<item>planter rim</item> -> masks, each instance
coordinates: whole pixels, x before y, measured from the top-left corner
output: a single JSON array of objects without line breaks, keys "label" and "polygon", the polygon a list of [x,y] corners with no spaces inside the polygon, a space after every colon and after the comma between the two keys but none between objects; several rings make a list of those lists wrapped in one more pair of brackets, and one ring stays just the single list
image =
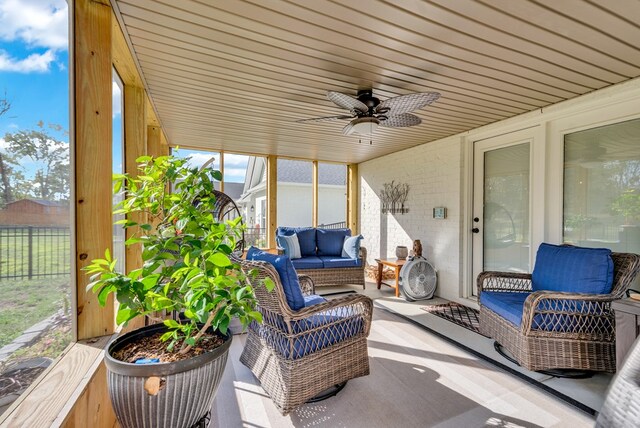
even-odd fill
[{"label": "planter rim", "polygon": [[125,345],[139,338],[151,335],[158,332],[168,331],[168,329],[164,324],[159,323],[134,330],[116,338],[109,343],[105,355],[105,363],[109,371],[122,375],[143,377],[165,375],[170,375],[187,371],[200,367],[216,359],[228,351],[232,341],[232,335],[230,331],[225,335],[219,332],[214,332],[224,339],[224,343],[213,350],[194,357],[179,361],[163,363],[138,364],[125,362],[114,358],[111,354]]}]

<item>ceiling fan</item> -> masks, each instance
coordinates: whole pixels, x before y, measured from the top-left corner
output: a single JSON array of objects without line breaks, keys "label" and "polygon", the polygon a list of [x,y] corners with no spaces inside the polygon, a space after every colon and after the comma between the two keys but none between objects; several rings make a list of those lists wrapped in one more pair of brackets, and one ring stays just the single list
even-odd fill
[{"label": "ceiling fan", "polygon": [[363,135],[372,134],[378,126],[389,127],[406,127],[420,125],[421,119],[417,116],[409,112],[420,109],[436,101],[440,96],[438,92],[415,93],[398,96],[382,101],[372,95],[372,90],[359,90],[356,97],[336,91],[328,91],[327,98],[340,107],[350,111],[350,115],[341,115],[298,120],[297,122],[320,122],[347,119],[351,121],[343,128],[342,133],[346,135],[358,134]]}]

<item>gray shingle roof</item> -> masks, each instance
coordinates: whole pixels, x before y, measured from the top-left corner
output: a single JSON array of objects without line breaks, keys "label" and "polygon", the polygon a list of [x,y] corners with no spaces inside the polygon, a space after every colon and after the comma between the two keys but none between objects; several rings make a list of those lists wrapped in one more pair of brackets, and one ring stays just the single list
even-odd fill
[{"label": "gray shingle roof", "polygon": [[[302,183],[312,184],[312,180],[313,166],[311,162],[283,159],[278,159],[277,172],[277,182]],[[319,184],[332,185],[346,185],[346,169],[345,165],[325,163],[320,163],[318,175]]]}]

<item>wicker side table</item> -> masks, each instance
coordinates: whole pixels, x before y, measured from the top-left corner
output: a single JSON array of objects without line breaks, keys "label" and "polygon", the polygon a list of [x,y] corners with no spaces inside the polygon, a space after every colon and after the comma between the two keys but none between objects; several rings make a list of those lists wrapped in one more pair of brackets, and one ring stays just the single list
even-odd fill
[{"label": "wicker side table", "polygon": [[612,301],[611,306],[615,312],[616,328],[616,365],[618,371],[621,368],[631,347],[635,340],[640,334],[640,301],[628,298]]}]

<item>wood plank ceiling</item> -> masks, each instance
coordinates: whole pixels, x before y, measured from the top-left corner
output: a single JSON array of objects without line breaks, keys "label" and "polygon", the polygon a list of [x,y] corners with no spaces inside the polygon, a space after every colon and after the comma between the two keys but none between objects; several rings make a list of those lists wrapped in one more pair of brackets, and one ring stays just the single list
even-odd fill
[{"label": "wood plank ceiling", "polygon": [[[494,122],[640,76],[640,3],[636,0],[428,0],[249,0],[114,0],[114,6],[136,56],[146,86],[171,144],[187,147],[357,163]],[[347,121],[296,123],[298,119],[345,114],[325,97],[328,89],[355,95],[358,89],[370,89],[382,100],[411,92],[438,91],[443,96],[432,105],[416,112],[423,124],[410,128],[380,128],[373,134],[371,146],[368,140],[340,134]]]}]

